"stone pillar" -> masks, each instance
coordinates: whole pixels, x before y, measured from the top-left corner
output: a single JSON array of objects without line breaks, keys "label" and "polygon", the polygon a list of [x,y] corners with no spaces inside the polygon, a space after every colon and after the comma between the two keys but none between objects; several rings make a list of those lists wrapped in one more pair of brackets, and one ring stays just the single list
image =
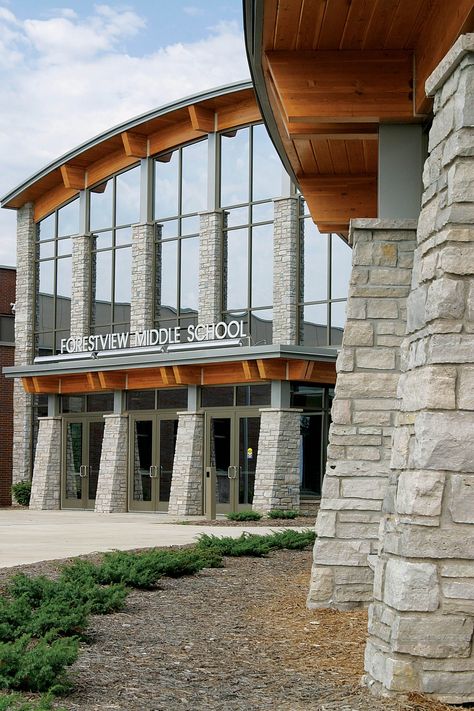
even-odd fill
[{"label": "stone pillar", "polygon": [[429,157],[425,165],[423,206],[419,221],[412,288],[407,308],[407,335],[402,347],[402,372],[399,388],[401,410],[393,441],[392,465],[394,472],[393,496],[389,496],[375,568],[374,599],[369,614],[369,639],[366,650],[366,681],[372,689],[383,693],[419,691],[451,704],[474,702],[474,448],[474,133],[474,34],[461,36],[427,82],[427,93],[435,95],[433,124],[429,136]]},{"label": "stone pillar", "polygon": [[[154,310],[156,304],[160,304],[161,265],[160,252],[160,245],[156,238],[154,223],[135,224],[132,228],[132,272],[131,291],[132,295],[130,323],[130,332],[139,331],[153,328]],[[162,229],[159,225],[156,229]]]},{"label": "stone pillar", "polygon": [[128,416],[121,414],[109,414],[104,416],[105,423],[95,506],[95,513],[119,513],[127,511],[127,483],[128,461]]},{"label": "stone pillar", "polygon": [[261,416],[253,502],[253,509],[264,514],[273,509],[294,509],[299,510],[300,498],[300,416],[301,410],[274,408],[265,408],[260,410]]},{"label": "stone pillar", "polygon": [[92,258],[91,253],[91,240],[92,238],[90,234],[82,234],[73,237],[72,262],[72,286],[71,309],[71,326],[70,333],[71,337],[81,337],[88,336],[90,332],[91,300]]},{"label": "stone pillar", "polygon": [[299,197],[284,197],[274,200],[274,232],[273,267],[273,343],[292,345],[298,343],[298,325],[299,311],[298,307],[299,283],[303,278],[303,242],[301,238],[301,222],[299,218]]},{"label": "stone pillar", "polygon": [[[35,322],[36,226],[34,220],[34,209],[32,203],[27,203],[17,211],[17,258],[15,324],[15,366],[27,365],[33,362],[35,352],[34,335]],[[15,378],[14,389],[13,459],[12,483],[31,479],[32,407],[33,401],[32,396],[25,393],[21,381]]]},{"label": "stone pillar", "polygon": [[225,307],[226,263],[226,244],[223,233],[225,225],[225,213],[221,210],[200,213],[200,229],[199,282],[199,323],[216,323],[222,319],[222,312]]},{"label": "stone pillar", "polygon": [[39,418],[39,424],[30,502],[29,508],[33,510],[54,510],[60,508],[61,475],[61,432],[62,418],[58,417]]},{"label": "stone pillar", "polygon": [[203,511],[203,459],[204,437],[204,413],[186,411],[178,413],[178,427],[168,513],[175,516],[202,515]]},{"label": "stone pillar", "polygon": [[343,609],[369,604],[373,594],[373,573],[369,565],[369,556],[377,552],[378,531],[390,469],[391,436],[398,407],[397,390],[400,368],[399,350],[406,326],[406,301],[410,287],[416,225],[415,221],[361,219],[352,222],[353,265],[347,305],[347,320],[337,364],[338,372],[329,438],[327,465],[316,528],[318,536],[314,551],[314,561],[308,603],[309,608],[330,606]]}]

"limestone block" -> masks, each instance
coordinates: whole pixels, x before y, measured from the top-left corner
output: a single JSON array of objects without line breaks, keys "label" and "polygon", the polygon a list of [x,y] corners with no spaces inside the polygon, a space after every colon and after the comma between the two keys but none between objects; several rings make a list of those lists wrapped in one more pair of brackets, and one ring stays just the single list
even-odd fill
[{"label": "limestone block", "polygon": [[436,671],[422,672],[421,678],[422,682],[421,689],[424,693],[435,694],[437,698],[448,703],[466,703],[470,701],[474,701],[474,674],[472,671],[466,672],[456,672],[452,671],[446,672]]},{"label": "limestone block", "polygon": [[435,116],[429,133],[429,145],[428,150],[430,152],[447,137],[452,130],[454,125],[454,98],[451,98]]},{"label": "limestone block", "polygon": [[469,561],[448,561],[441,563],[440,570],[442,577],[470,577],[474,578],[474,560]]},{"label": "limestone block", "polygon": [[331,415],[332,422],[335,424],[350,424],[351,420],[351,400],[334,399],[332,404]]},{"label": "limestone block", "polygon": [[384,550],[389,553],[410,558],[457,559],[471,559],[474,546],[474,533],[466,528],[461,537],[458,530],[446,528],[429,528],[399,524],[396,532],[387,531],[384,541]]},{"label": "limestone block", "polygon": [[474,410],[474,366],[463,366],[459,368],[458,408],[465,410]]},{"label": "limestone block", "polygon": [[321,499],[321,509],[336,510],[338,511],[343,510],[347,510],[354,511],[352,510],[371,511],[380,511],[382,506],[382,501],[377,500],[341,498],[342,499]]},{"label": "limestone block", "polygon": [[348,460],[376,461],[380,460],[381,457],[380,448],[376,446],[347,446],[345,454]]},{"label": "limestone block", "polygon": [[395,350],[387,348],[368,349],[356,348],[356,361],[358,366],[362,368],[372,369],[391,370],[395,368]]},{"label": "limestone block", "polygon": [[369,322],[354,322],[348,321],[344,330],[343,345],[346,346],[373,346],[373,325]]},{"label": "limestone block", "polygon": [[334,582],[334,571],[330,568],[325,568],[321,566],[313,568],[308,599],[308,608],[312,608],[312,603],[328,600],[332,594]]},{"label": "limestone block", "polygon": [[[337,397],[348,398],[367,398],[368,400],[374,398],[396,398],[398,381],[399,377],[397,373],[346,373],[344,377],[339,379],[336,389]],[[380,409],[386,409],[390,407],[389,401],[386,401],[385,407],[380,402]]]},{"label": "limestone block", "polygon": [[336,534],[336,512],[320,510],[317,517],[316,524],[316,533],[318,537],[334,538]]},{"label": "limestone block", "polygon": [[421,469],[474,472],[474,449],[471,445],[472,437],[474,430],[474,413],[457,411],[440,413],[428,412],[422,412],[417,415],[415,423],[415,444],[413,457],[415,467]]},{"label": "limestone block", "polygon": [[438,516],[441,512],[441,508],[444,486],[445,477],[444,473],[438,472],[414,471],[403,471],[398,478],[397,499],[396,511],[400,514],[414,514],[424,516]]},{"label": "limestone block", "polygon": [[342,372],[350,372],[354,370],[354,354],[352,350],[348,348],[344,347],[339,353],[337,358],[336,365],[336,369],[337,373]]},{"label": "limestone block", "polygon": [[464,578],[461,580],[457,580],[447,579],[442,581],[442,589],[443,595],[447,598],[452,598],[464,600],[474,600],[474,577],[472,578]]},{"label": "limestone block", "polygon": [[383,499],[387,485],[387,477],[379,478],[372,477],[368,478],[358,477],[350,477],[352,478],[342,479],[341,484],[341,493],[342,497],[347,498],[378,499]]},{"label": "limestone block", "polygon": [[449,319],[456,319],[462,317],[464,310],[464,285],[462,281],[446,277],[442,277],[431,284],[428,289],[428,295],[426,305],[426,317],[428,321],[438,318]]},{"label": "limestone block", "polygon": [[410,285],[412,274],[410,269],[394,268],[393,269],[387,268],[375,268],[370,271],[370,283],[376,285]]},{"label": "limestone block", "polygon": [[422,244],[435,230],[435,226],[439,208],[439,198],[436,193],[431,200],[423,206],[422,210],[421,210],[418,222],[417,235],[418,244]]},{"label": "limestone block", "polygon": [[425,326],[426,322],[426,310],[427,286],[420,286],[409,294],[407,301],[407,333],[411,333]]},{"label": "limestone block", "polygon": [[338,523],[336,530],[338,539],[367,539],[378,540],[379,526],[379,522],[370,524],[362,523]]},{"label": "limestone block", "polygon": [[474,193],[474,172],[472,159],[462,159],[458,158],[448,170],[448,203],[459,202],[468,202],[472,201]]},{"label": "limestone block", "polygon": [[436,566],[430,563],[413,563],[400,559],[392,558],[387,561],[383,602],[400,611],[429,611],[436,610],[439,606],[439,587]]},{"label": "limestone block", "polygon": [[364,299],[359,299],[353,298],[348,300],[346,316],[348,320],[353,319],[365,319],[367,316],[367,301]]},{"label": "limestone block", "polygon": [[474,523],[474,476],[460,474],[451,476],[451,490],[450,495],[449,508],[453,521],[461,523]]},{"label": "limestone block", "polygon": [[428,343],[426,358],[431,363],[470,363],[474,362],[474,334],[434,334]]},{"label": "limestone block", "polygon": [[398,390],[398,395],[402,400],[401,407],[402,411],[414,411],[426,409],[454,409],[456,397],[456,368],[445,366],[427,366],[427,367],[410,371],[401,375]]},{"label": "limestone block", "polygon": [[345,540],[341,541],[336,539],[317,539],[314,548],[314,559],[318,564],[327,565],[367,566],[367,557],[370,552],[370,542],[363,540]]},{"label": "limestone block", "polygon": [[330,475],[329,471],[324,478],[322,485],[322,498],[328,498],[326,499],[337,498],[339,495],[339,486],[340,480],[335,477]]},{"label": "limestone block", "polygon": [[393,432],[391,455],[391,467],[394,469],[402,469],[408,466],[410,454],[411,440],[411,427],[397,427]]},{"label": "limestone block", "polygon": [[465,616],[439,615],[423,617],[411,615],[396,618],[392,631],[392,649],[396,652],[417,656],[437,658],[466,657],[470,656],[470,650],[474,624],[473,620]]},{"label": "limestone block", "polygon": [[448,273],[459,275],[470,275],[474,274],[474,244],[449,244],[440,252],[438,260],[439,268]]},{"label": "limestone block", "polygon": [[372,678],[379,682],[388,690],[397,691],[397,690],[404,691],[416,690],[418,687],[418,676],[413,662],[392,658],[378,648],[369,640],[367,643],[365,653],[365,669]]},{"label": "limestone block", "polygon": [[398,319],[398,304],[395,300],[379,299],[371,299],[367,301],[367,318],[384,319]]}]

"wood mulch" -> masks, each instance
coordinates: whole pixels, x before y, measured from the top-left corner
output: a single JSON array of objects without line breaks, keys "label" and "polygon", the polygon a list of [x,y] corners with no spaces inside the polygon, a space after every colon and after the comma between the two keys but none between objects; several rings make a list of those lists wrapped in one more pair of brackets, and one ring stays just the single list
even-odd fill
[{"label": "wood mulch", "polygon": [[274,527],[278,528],[287,527],[314,528],[315,520],[315,516],[298,516],[294,519],[272,519],[267,517],[254,521],[233,521],[225,518],[221,518],[214,520],[189,520],[181,522],[183,525],[204,526],[243,527]]},{"label": "wood mulch", "polygon": [[[261,559],[250,558],[226,559],[225,568],[205,570],[193,577],[163,580],[155,591],[131,591],[124,611],[108,616],[93,617],[79,658],[69,672],[74,684],[73,692],[57,704],[69,711],[173,711],[182,709],[232,711],[441,711],[452,708],[418,695],[404,700],[375,698],[360,683],[367,626],[367,611],[338,612],[330,610],[308,611],[305,605],[311,561],[311,551],[279,551]],[[46,562],[22,567],[25,572],[54,575],[60,562]],[[16,570],[4,568],[1,572],[0,583]]]}]

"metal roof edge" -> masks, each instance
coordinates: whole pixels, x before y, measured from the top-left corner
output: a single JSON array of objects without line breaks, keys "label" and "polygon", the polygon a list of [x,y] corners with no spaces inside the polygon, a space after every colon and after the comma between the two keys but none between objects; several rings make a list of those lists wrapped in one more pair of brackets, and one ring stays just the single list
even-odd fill
[{"label": "metal roof edge", "polygon": [[339,350],[335,347],[312,348],[304,346],[276,345],[248,346],[237,347],[180,352],[134,356],[129,355],[123,356],[118,355],[98,360],[92,359],[30,365],[5,367],[2,371],[7,378],[55,375],[114,370],[137,369],[175,365],[200,364],[275,358],[302,359],[335,362]]},{"label": "metal roof edge", "polygon": [[122,132],[136,127],[145,122],[179,109],[184,108],[198,101],[204,101],[238,91],[254,88],[252,81],[246,80],[222,86],[196,94],[185,97],[179,100],[162,106],[134,117],[95,136],[62,155],[31,176],[8,193],[0,198],[0,207],[6,207],[6,203],[18,196],[21,192],[66,162],[76,157],[86,150]]}]

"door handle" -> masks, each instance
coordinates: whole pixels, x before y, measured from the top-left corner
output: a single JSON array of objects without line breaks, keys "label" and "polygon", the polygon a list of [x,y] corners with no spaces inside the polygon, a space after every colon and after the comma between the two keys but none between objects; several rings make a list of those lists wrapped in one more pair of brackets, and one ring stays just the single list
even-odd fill
[{"label": "door handle", "polygon": [[228,467],[228,478],[233,480],[237,478],[237,467],[232,465]]},{"label": "door handle", "polygon": [[157,470],[157,465],[151,465],[149,471],[149,476],[151,479],[155,479],[158,477]]},{"label": "door handle", "polygon": [[81,465],[79,471],[79,476],[82,478],[86,478],[87,476],[87,465]]}]

